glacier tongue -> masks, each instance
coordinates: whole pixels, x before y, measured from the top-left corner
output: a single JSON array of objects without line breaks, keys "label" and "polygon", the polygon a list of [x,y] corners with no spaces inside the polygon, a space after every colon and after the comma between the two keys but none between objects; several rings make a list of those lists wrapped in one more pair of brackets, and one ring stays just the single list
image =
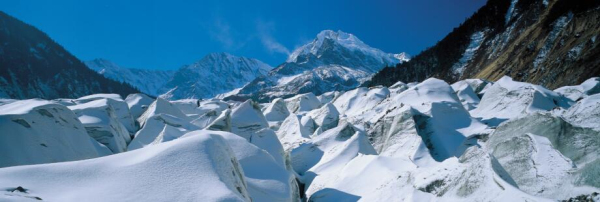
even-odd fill
[{"label": "glacier tongue", "polygon": [[[330,91],[317,96],[311,92],[261,103],[250,100],[240,102],[233,99],[185,99],[169,101],[162,98],[154,99],[141,94],[130,95],[124,100],[116,94],[96,94],[76,99],[38,100],[0,100],[0,128],[11,133],[0,135],[0,158],[0,174],[0,187],[7,187],[9,191],[0,190],[0,199],[14,200],[39,197],[45,200],[78,201],[94,195],[92,201],[119,200],[126,201],[172,199],[185,201],[195,199],[243,201],[467,201],[548,201],[582,197],[597,197],[593,192],[600,192],[599,167],[600,131],[598,127],[600,100],[596,92],[597,80],[592,78],[580,85],[551,91],[539,86],[515,81],[506,77],[494,83],[477,79],[463,80],[450,85],[442,80],[431,78],[419,83],[397,83],[389,87],[356,88],[345,91]],[[150,190],[152,195],[124,192],[132,187]],[[27,192],[10,192],[19,186]],[[62,132],[59,136],[47,130]],[[29,165],[51,162],[56,164]],[[131,141],[126,138],[135,133]]]}]

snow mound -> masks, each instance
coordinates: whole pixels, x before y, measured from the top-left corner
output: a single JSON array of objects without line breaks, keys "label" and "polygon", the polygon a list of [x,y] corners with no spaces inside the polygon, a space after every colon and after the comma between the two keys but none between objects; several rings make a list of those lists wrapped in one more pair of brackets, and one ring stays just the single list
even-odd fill
[{"label": "snow mound", "polygon": [[292,114],[285,119],[280,127],[277,132],[277,135],[283,146],[284,150],[288,151],[292,149],[309,140],[312,133],[313,132],[302,124],[302,117],[298,115]]},{"label": "snow mound", "polygon": [[[126,151],[127,145],[131,140],[130,134],[125,126],[120,121],[124,118],[128,120],[132,120],[131,116],[118,116],[118,108],[121,112],[129,112],[128,109],[127,104],[122,101],[117,101],[109,98],[107,99],[100,99],[81,104],[69,106],[68,108],[76,114],[90,136],[99,142],[105,145],[114,153],[118,153]],[[122,107],[127,108],[127,110],[125,111]]]},{"label": "snow mound", "polygon": [[578,101],[583,98],[587,96],[592,95],[599,93],[600,93],[600,78],[598,77],[593,77],[583,82],[582,84],[574,86],[566,86],[555,89],[554,92],[556,92],[574,101]]},{"label": "snow mound", "polygon": [[153,99],[148,96],[147,95],[138,93],[138,94],[129,94],[125,100],[129,108],[131,115],[135,121],[136,120],[147,110],[147,109],[154,101],[154,99]]},{"label": "snow mound", "polygon": [[514,118],[518,116],[541,111],[549,111],[558,107],[568,109],[571,103],[570,100],[554,92],[537,85],[526,83],[513,81],[509,76],[504,76],[490,87],[486,91],[477,108],[470,112],[475,117],[480,117],[487,125],[496,126],[503,121]]},{"label": "snow mound", "polygon": [[595,94],[582,99],[575,104],[564,113],[563,116],[566,120],[572,124],[583,127],[592,128],[600,132],[600,94]]},{"label": "snow mound", "polygon": [[326,131],[337,126],[339,121],[339,113],[336,108],[335,106],[330,103],[325,104],[325,105],[318,109],[316,109],[307,113],[307,116],[311,117],[314,121],[316,125],[315,127],[320,128],[316,130]]},{"label": "snow mound", "polygon": [[195,131],[189,133],[182,137],[182,139],[199,135],[212,134],[216,134],[224,138],[230,146],[242,169],[245,179],[250,197],[253,201],[293,201],[299,197],[297,185],[294,175],[286,170],[285,164],[275,159],[266,151],[250,143],[245,139],[231,133],[223,132]]},{"label": "snow mound", "polygon": [[136,132],[134,138],[128,146],[128,150],[133,150],[148,146],[170,141],[182,136],[188,132],[201,129],[201,128],[191,123],[190,119],[171,103],[161,98],[157,98],[138,120],[142,128]]},{"label": "snow mound", "polygon": [[463,81],[459,81],[459,82],[452,84],[451,86],[459,98],[465,109],[470,110],[476,109],[480,101],[480,97],[478,97],[478,95],[468,82]]},{"label": "snow mound", "polygon": [[283,99],[278,98],[274,100],[273,100],[264,111],[264,115],[267,120],[270,121],[282,121],[290,115],[290,113]]},{"label": "snow mound", "polygon": [[340,113],[350,117],[359,115],[372,108],[383,100],[389,96],[390,92],[387,88],[376,88],[370,89],[362,87],[347,92],[338,97],[335,101],[334,104]]},{"label": "snow mound", "polygon": [[[243,171],[227,141],[219,134],[204,133],[158,145],[141,149],[100,158],[80,161],[51,164],[6,168],[0,169],[0,187],[15,187],[20,186],[27,189],[28,195],[38,197],[45,201],[194,201],[200,199],[210,201],[249,201],[250,197]],[[158,182],[165,186],[157,186]],[[133,189],[144,191],[131,191]]]},{"label": "snow mound", "polygon": [[111,151],[91,138],[86,132],[84,127],[79,121],[74,113],[64,106],[49,101],[34,99],[17,101],[0,106],[0,145],[0,167],[34,164],[49,163],[78,160],[92,158],[112,154]]},{"label": "snow mound", "polygon": [[341,94],[339,91],[333,91],[331,92],[327,92],[322,94],[318,96],[317,97],[321,104],[322,105],[329,103],[337,99]]},{"label": "snow mound", "polygon": [[297,95],[291,98],[285,99],[286,105],[290,113],[296,113],[307,112],[320,107],[321,104],[318,98],[312,93],[305,93],[307,94],[303,94]]},{"label": "snow mound", "polygon": [[395,102],[399,102],[409,106],[415,110],[413,119],[418,126],[418,132],[430,151],[432,156],[438,161],[441,161],[452,156],[459,157],[466,148],[475,144],[475,140],[479,135],[489,132],[486,125],[473,118],[463,107],[450,85],[438,79],[430,78],[392,98]]},{"label": "snow mound", "polygon": [[[548,113],[536,113],[508,121],[500,125],[490,137],[488,144],[492,154],[496,157],[501,165],[514,180],[520,189],[530,194],[551,198],[567,198],[600,190],[586,187],[579,187],[580,183],[575,183],[572,179],[576,178],[577,169],[588,165],[595,166],[592,162],[599,156],[597,151],[600,147],[599,137],[600,133],[592,130],[573,126],[563,120]],[[588,186],[598,186],[598,184],[588,184]]]},{"label": "snow mound", "polygon": [[347,163],[360,154],[376,154],[375,149],[371,146],[363,132],[359,131],[353,126],[347,123],[327,131],[322,134],[292,150],[290,154],[294,171],[298,173],[300,182],[304,183],[305,189],[305,193],[308,198],[325,184],[330,181],[335,180],[335,176]]}]

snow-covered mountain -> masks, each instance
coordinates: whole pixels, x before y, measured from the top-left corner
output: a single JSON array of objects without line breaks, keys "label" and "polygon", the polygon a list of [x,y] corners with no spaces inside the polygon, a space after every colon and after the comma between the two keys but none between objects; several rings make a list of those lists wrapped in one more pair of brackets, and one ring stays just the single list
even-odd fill
[{"label": "snow-covered mountain", "polygon": [[[132,94],[124,100],[117,94],[96,94],[74,99],[44,100],[0,100],[0,131],[10,131],[0,136],[0,201],[21,201],[31,199],[55,201],[86,201],[193,200],[198,199],[220,201],[464,201],[554,201],[559,200],[600,201],[600,153],[600,112],[600,78],[592,78],[579,85],[569,86],[552,91],[540,86],[504,77],[497,82],[488,82],[478,79],[463,80],[450,85],[442,80],[431,78],[419,83],[397,83],[391,87],[356,88],[345,92],[328,92],[319,96],[309,93],[265,103],[229,101],[218,99],[189,99],[170,101],[161,98],[153,99],[140,94]],[[148,192],[130,192],[132,186]]]},{"label": "snow-covered mountain", "polygon": [[99,73],[112,80],[128,83],[137,88],[142,92],[154,96],[160,96],[167,99],[208,98],[237,89],[256,78],[264,75],[273,68],[272,67],[256,59],[235,56],[228,53],[210,53],[199,61],[193,64],[184,66],[175,71],[167,70],[152,70],[129,68],[125,68],[105,59],[97,59],[85,62],[89,68]]},{"label": "snow-covered mountain", "polygon": [[193,64],[185,66],[176,71],[171,79],[163,87],[161,92],[166,94],[162,96],[171,99],[196,98],[208,98],[213,97],[218,94],[225,93],[240,87],[260,76],[262,76],[272,69],[272,67],[256,59],[234,56],[227,53],[211,53],[203,58],[199,61]]},{"label": "snow-covered mountain", "polygon": [[85,64],[91,69],[108,78],[116,81],[128,83],[142,92],[154,96],[160,95],[159,91],[172,77],[175,71],[165,70],[153,70],[129,68],[121,67],[113,62],[105,59],[95,59],[90,61],[86,61]]},{"label": "snow-covered mountain", "polygon": [[0,98],[13,98],[17,99],[36,98],[52,99],[57,98],[74,98],[96,93],[118,93],[124,96],[138,91],[129,85],[110,80],[89,69],[78,59],[40,30],[0,11]]},{"label": "snow-covered mountain", "polygon": [[238,91],[238,96],[252,98],[263,101],[278,97],[286,97],[309,92],[319,95],[325,92],[336,90],[346,90],[354,88],[371,77],[370,76],[384,67],[407,61],[409,57],[404,53],[398,54],[390,54],[369,46],[353,35],[340,31],[325,30],[319,33],[313,41],[296,49],[289,57],[286,62],[277,67],[264,76],[259,77],[246,85]]}]

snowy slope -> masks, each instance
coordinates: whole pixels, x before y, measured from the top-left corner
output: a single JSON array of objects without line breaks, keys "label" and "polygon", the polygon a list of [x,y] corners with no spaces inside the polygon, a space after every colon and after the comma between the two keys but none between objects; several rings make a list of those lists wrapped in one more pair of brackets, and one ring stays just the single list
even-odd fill
[{"label": "snowy slope", "polygon": [[176,71],[140,69],[122,67],[106,59],[95,59],[90,61],[85,61],[86,66],[107,78],[116,81],[128,83],[142,92],[153,96],[161,95],[159,91],[173,75]]},{"label": "snowy slope", "polygon": [[12,200],[19,201],[27,199],[26,197],[38,197],[45,201],[194,201],[198,200],[219,201],[250,201],[248,186],[244,178],[244,173],[234,153],[224,138],[216,134],[204,133],[155,146],[110,156],[82,161],[30,166],[24,166],[0,169],[0,187],[9,189],[20,186],[27,190],[27,193],[0,191],[0,196]]},{"label": "snowy slope", "polygon": [[64,106],[49,101],[32,99],[17,101],[0,106],[0,145],[0,167],[69,161],[100,157],[106,155],[113,153],[105,147],[97,142],[88,135],[85,128],[74,113]]},{"label": "snowy slope", "polygon": [[318,34],[313,41],[298,48],[290,55],[286,62],[273,69],[268,75],[259,77],[246,85],[238,92],[238,96],[245,96],[267,101],[277,97],[290,97],[297,94],[310,93],[318,95],[331,91],[344,91],[352,89],[369,79],[371,75],[388,65],[394,65],[408,60],[408,54],[390,54],[369,46],[353,35],[340,31],[324,30]]},{"label": "snowy slope", "polygon": [[193,64],[185,66],[177,70],[173,76],[160,90],[161,94],[165,93],[164,97],[174,100],[188,98],[209,98],[241,87],[250,81],[258,77],[266,74],[272,67],[256,59],[234,56],[227,53],[211,53],[203,58],[199,61]]}]

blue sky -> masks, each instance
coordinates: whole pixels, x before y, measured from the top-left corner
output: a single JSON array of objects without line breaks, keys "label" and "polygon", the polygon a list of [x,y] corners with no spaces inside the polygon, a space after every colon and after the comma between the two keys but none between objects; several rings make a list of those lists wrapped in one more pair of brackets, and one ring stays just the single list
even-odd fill
[{"label": "blue sky", "polygon": [[236,55],[256,58],[274,66],[284,62],[288,54],[295,48],[312,40],[320,31],[325,29],[340,30],[353,34],[369,45],[390,53],[405,52],[414,55],[426,48],[432,46],[479,8],[485,4],[485,0],[350,0],[341,1],[309,0],[296,1],[280,0],[252,1],[210,0],[202,1],[180,0],[159,1],[149,0],[144,1],[122,0],[0,0],[0,10],[39,28],[81,60],[104,58],[126,67],[157,69],[175,69],[194,62],[211,52],[229,52]]}]

